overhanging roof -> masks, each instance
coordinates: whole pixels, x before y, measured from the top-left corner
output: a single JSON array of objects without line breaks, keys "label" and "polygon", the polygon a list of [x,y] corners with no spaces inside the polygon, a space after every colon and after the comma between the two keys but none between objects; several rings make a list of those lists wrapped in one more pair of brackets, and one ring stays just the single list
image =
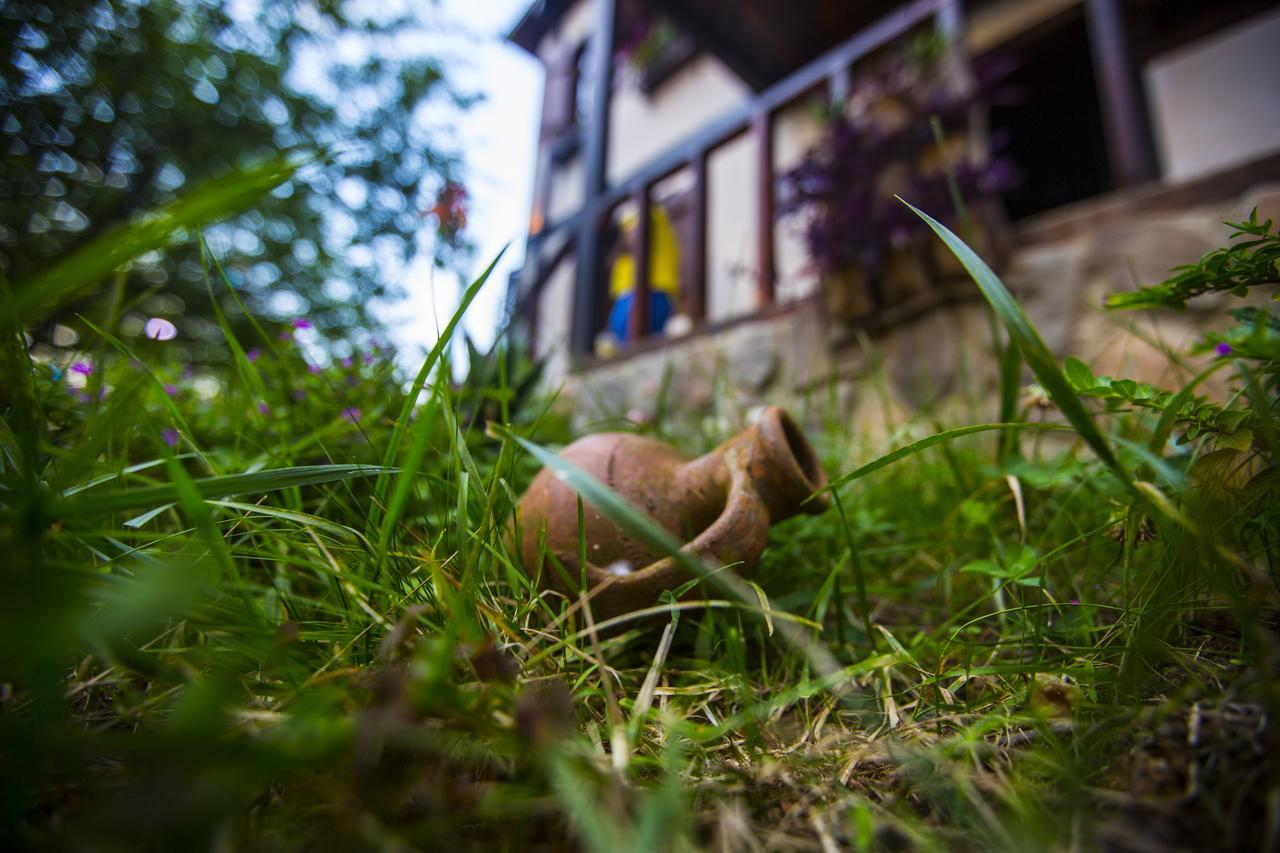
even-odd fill
[{"label": "overhanging roof", "polygon": [[536,54],[536,49],[543,36],[556,25],[560,18],[575,0],[535,0],[525,12],[508,37],[510,41],[532,54]]},{"label": "overhanging roof", "polygon": [[[751,86],[760,91],[905,2],[898,0],[790,0],[783,3],[769,0],[637,0],[665,14],[696,40],[701,47],[714,54]],[[545,34],[553,28],[575,0],[535,0],[512,30],[508,39],[532,54]]]},{"label": "overhanging roof", "polygon": [[897,6],[903,5],[904,0],[790,0],[784,3],[771,0],[647,0],[651,6],[662,11],[756,90],[765,88],[851,36]]}]

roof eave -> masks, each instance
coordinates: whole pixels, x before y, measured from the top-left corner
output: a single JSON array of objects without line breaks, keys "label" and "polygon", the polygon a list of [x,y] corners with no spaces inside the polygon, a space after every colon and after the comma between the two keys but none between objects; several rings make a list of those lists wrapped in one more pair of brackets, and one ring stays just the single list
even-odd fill
[{"label": "roof eave", "polygon": [[506,38],[532,55],[537,56],[537,48],[542,39],[559,21],[571,4],[573,0],[536,0],[528,8]]}]

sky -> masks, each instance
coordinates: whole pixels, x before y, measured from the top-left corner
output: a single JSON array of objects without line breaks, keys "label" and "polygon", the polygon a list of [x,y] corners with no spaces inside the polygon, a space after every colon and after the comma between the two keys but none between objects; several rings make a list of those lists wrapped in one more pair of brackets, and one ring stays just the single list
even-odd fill
[{"label": "sky", "polygon": [[421,0],[424,15],[432,24],[433,53],[443,59],[448,78],[457,90],[481,95],[484,99],[465,110],[442,106],[431,116],[440,122],[438,139],[462,152],[466,187],[470,196],[467,232],[476,249],[470,261],[458,269],[435,269],[428,258],[416,258],[401,274],[405,298],[377,308],[406,367],[413,369],[438,337],[437,330],[449,321],[465,286],[510,242],[508,250],[464,318],[464,328],[483,349],[493,342],[501,316],[509,273],[521,266],[531,200],[537,127],[541,103],[542,71],[538,62],[503,38],[533,0]]}]

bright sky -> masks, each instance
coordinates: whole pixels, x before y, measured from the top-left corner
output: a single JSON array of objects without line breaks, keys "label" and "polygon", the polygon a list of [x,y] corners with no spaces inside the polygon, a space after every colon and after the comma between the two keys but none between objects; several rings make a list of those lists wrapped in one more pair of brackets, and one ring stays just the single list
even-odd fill
[{"label": "bright sky", "polygon": [[501,315],[509,272],[521,266],[531,198],[542,76],[538,62],[503,38],[533,0],[421,0],[423,16],[439,34],[439,46],[432,44],[432,52],[444,61],[447,76],[458,91],[481,94],[484,99],[467,110],[439,109],[439,143],[463,152],[465,183],[470,194],[467,231],[477,250],[467,268],[438,270],[425,258],[417,259],[404,270],[400,285],[407,297],[380,309],[407,368],[415,369],[423,353],[437,341],[437,330],[449,321],[465,286],[486,267],[507,242],[512,245],[464,319],[465,328],[483,349],[493,341]]}]

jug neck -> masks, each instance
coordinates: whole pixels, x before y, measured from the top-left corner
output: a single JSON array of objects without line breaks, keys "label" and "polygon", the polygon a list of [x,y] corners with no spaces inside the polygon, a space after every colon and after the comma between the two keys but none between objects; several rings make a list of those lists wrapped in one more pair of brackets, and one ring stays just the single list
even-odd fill
[{"label": "jug neck", "polygon": [[722,504],[736,480],[756,493],[768,510],[771,521],[776,522],[801,512],[818,514],[830,504],[830,496],[825,493],[809,498],[827,485],[827,479],[811,448],[798,427],[786,413],[777,407],[767,408],[756,424],[735,436],[709,453],[682,465],[676,474],[681,491],[696,500]]}]

